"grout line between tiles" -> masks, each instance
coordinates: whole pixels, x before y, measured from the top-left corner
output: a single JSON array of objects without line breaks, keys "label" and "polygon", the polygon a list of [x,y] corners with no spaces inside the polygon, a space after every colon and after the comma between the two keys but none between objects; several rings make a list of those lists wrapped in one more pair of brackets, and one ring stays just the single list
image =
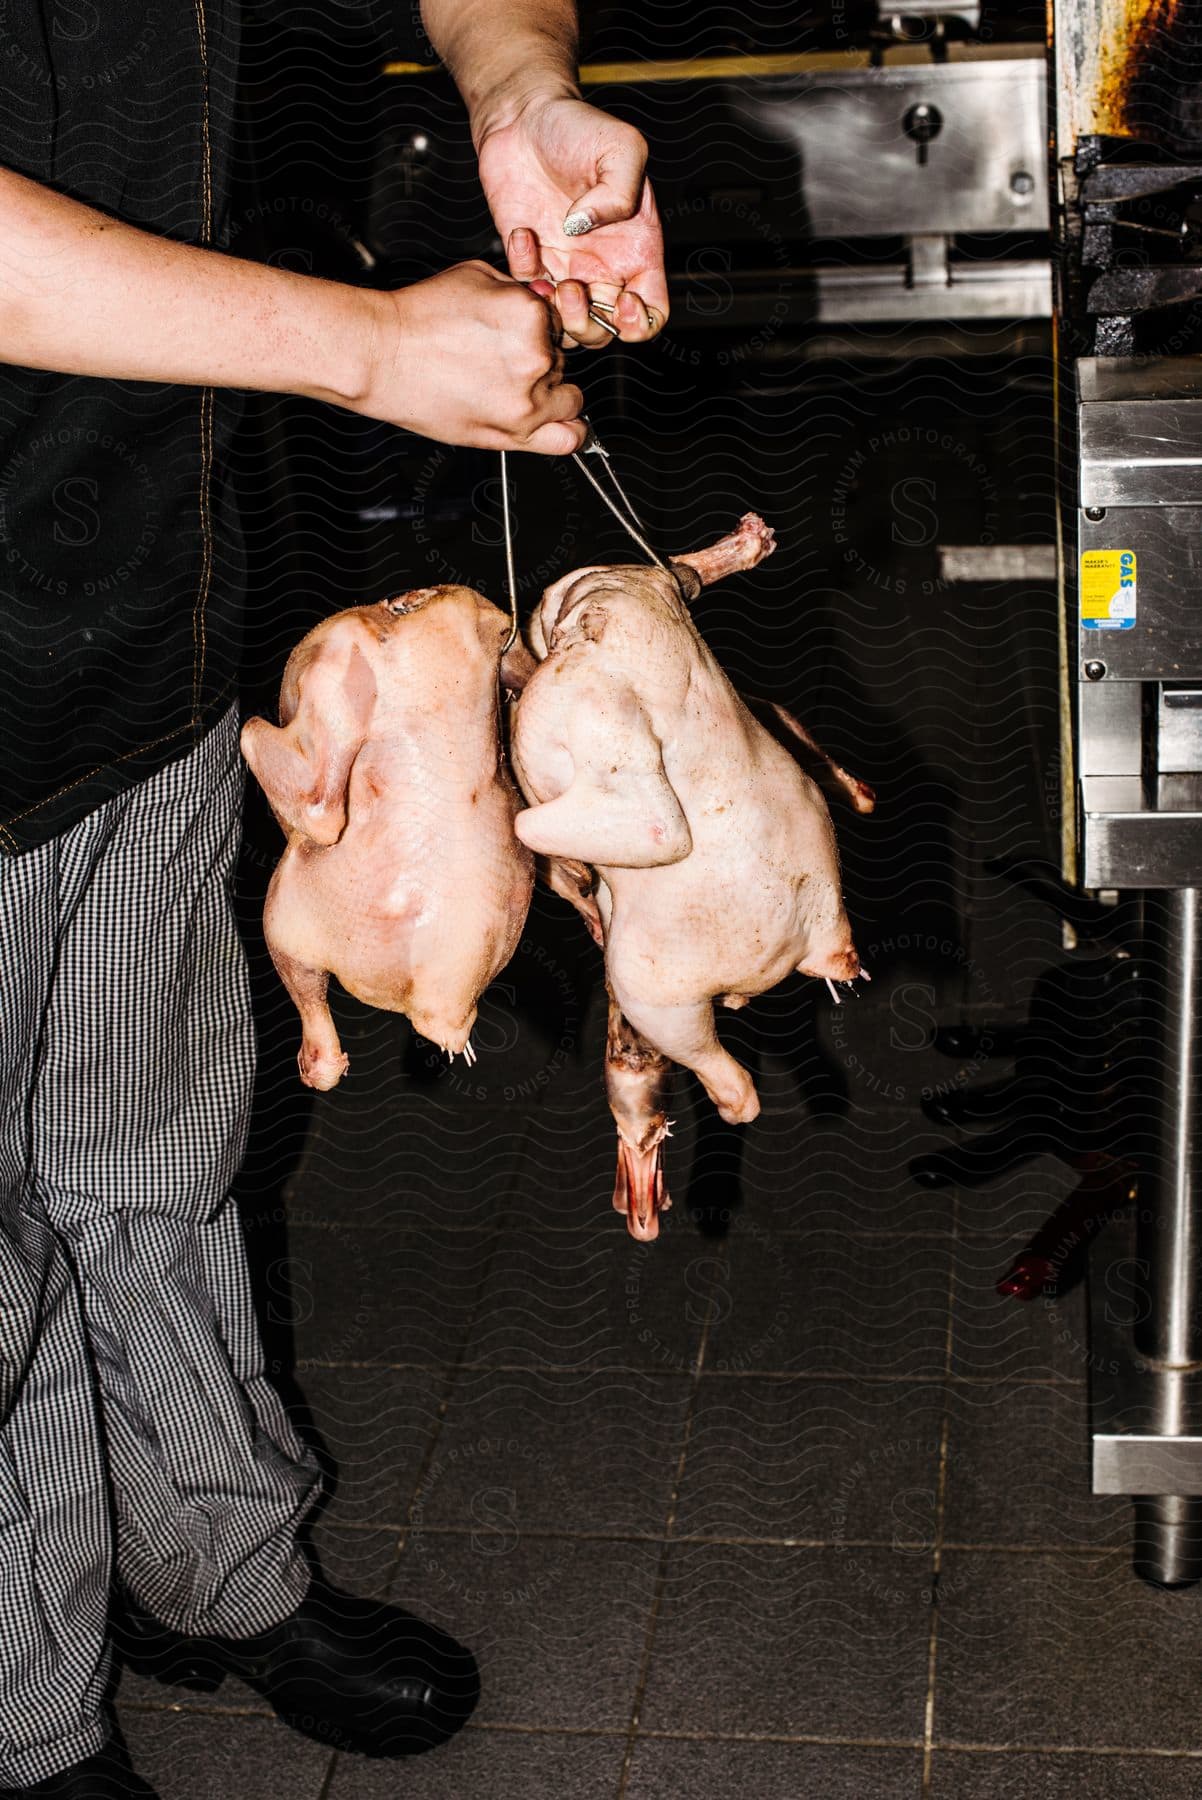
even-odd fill
[{"label": "grout line between tiles", "polygon": [[[292,1229],[328,1229],[378,1235],[383,1227],[398,1236],[423,1231],[451,1236],[491,1231],[496,1223],[509,1232],[530,1227],[531,1217],[527,1208],[515,1214],[483,1212],[479,1218],[463,1218],[450,1222],[432,1220],[418,1207],[413,1212],[395,1210],[386,1194],[376,1204],[387,1211],[387,1218],[349,1217],[334,1210],[315,1210],[306,1205],[301,1213],[290,1212],[287,1218]],[[773,1221],[773,1235],[779,1239],[800,1240],[817,1236],[835,1236],[851,1242],[951,1243],[953,1235],[950,1227],[931,1226],[915,1227],[862,1226],[853,1228],[833,1223],[838,1214],[834,1201],[827,1200],[829,1224],[816,1215],[803,1224],[791,1225]],[[598,1249],[605,1249],[614,1235],[600,1212],[596,1220],[565,1224],[539,1223],[542,1243],[591,1233],[595,1234]],[[698,1236],[699,1245],[715,1241]],[[993,1238],[993,1232],[982,1232],[983,1239]]]},{"label": "grout line between tiles", "polygon": [[[1042,1376],[971,1375],[917,1372],[904,1374],[845,1372],[822,1367],[783,1370],[766,1368],[703,1369],[699,1378],[708,1382],[754,1380],[794,1383],[820,1381],[835,1384],[951,1386],[971,1388],[1009,1386],[1085,1393],[1087,1379],[1053,1374]],[[482,1362],[462,1360],[455,1365],[462,1373],[617,1374],[653,1377],[663,1380],[680,1380],[683,1372],[677,1367],[616,1363]],[[297,1376],[316,1370],[363,1369],[404,1373],[441,1370],[446,1364],[434,1362],[328,1361],[316,1358],[299,1359],[291,1372]]]},{"label": "grout line between tiles", "polygon": [[[934,1737],[931,1748],[942,1753],[963,1756],[1014,1757],[1032,1755],[1101,1760],[1115,1758],[1160,1762],[1202,1762],[1202,1749],[1174,1748],[1119,1744],[1063,1744],[1052,1742],[944,1740]],[[924,1739],[809,1733],[744,1733],[643,1727],[638,1737],[654,1742],[749,1745],[770,1744],[853,1749],[922,1750]],[[531,1737],[565,1737],[577,1739],[620,1740],[628,1737],[629,1726],[584,1726],[532,1724],[506,1721],[469,1722],[464,1731]],[[164,1712],[217,1721],[229,1719],[274,1723],[274,1716],[268,1709],[183,1703],[156,1704],[138,1699],[121,1702],[122,1712],[153,1715]]]},{"label": "grout line between tiles", "polygon": [[706,1297],[706,1312],[698,1345],[678,1456],[668,1503],[664,1535],[652,1597],[639,1672],[637,1676],[616,1800],[626,1800],[634,1750],[637,1740],[662,1600],[666,1585],[673,1529],[699,1394],[700,1382],[714,1310],[712,1301],[721,1266],[716,1262]]},{"label": "grout line between tiles", "polygon": [[1143,1746],[1111,1745],[1067,1745],[1052,1743],[979,1743],[956,1740],[936,1741],[934,1747],[943,1753],[987,1755],[1029,1754],[1107,1758],[1120,1756],[1135,1759],[1202,1761],[1202,1749],[1178,1749]]},{"label": "grout line between tiles", "polygon": [[338,1751],[331,1754],[322,1779],[321,1785],[314,1800],[328,1800],[338,1764]]},{"label": "grout line between tiles", "polygon": [[[668,1743],[756,1744],[798,1744],[838,1748],[872,1748],[920,1750],[922,1740],[870,1736],[862,1737],[814,1734],[744,1733],[721,1733],[684,1729],[643,1729],[639,1734],[641,1738]],[[494,1720],[478,1723],[473,1719],[464,1726],[464,1732],[489,1733],[526,1737],[567,1737],[576,1739],[625,1740],[629,1726],[597,1726],[553,1725]],[[275,1716],[270,1710],[199,1704],[159,1705],[142,1701],[124,1702],[121,1710],[151,1715],[167,1711],[203,1719],[237,1719],[275,1724]]]},{"label": "grout line between tiles", "polygon": [[[924,1708],[923,1761],[920,1792],[924,1800],[930,1795],[933,1758],[933,1743],[936,1694],[939,1612],[939,1586],[944,1547],[943,1534],[946,1509],[948,1470],[948,1447],[951,1427],[950,1382],[945,1379],[940,1439],[934,1542],[932,1554],[931,1599],[927,1662],[927,1690]],[[954,1255],[949,1261],[945,1347],[945,1375],[950,1378],[954,1345],[955,1281],[956,1259]],[[958,1217],[958,1196],[953,1196],[953,1227]]]},{"label": "grout line between tiles", "polygon": [[[585,1530],[558,1530],[548,1527],[523,1532],[526,1542],[601,1543],[641,1545],[670,1543],[675,1546],[740,1547],[759,1549],[869,1550],[919,1552],[929,1548],[930,1540],[919,1540],[792,1536],[788,1537],[720,1535],[694,1532],[668,1535],[660,1532]],[[1049,1543],[1009,1544],[943,1538],[943,1551],[1012,1556],[1066,1556],[1088,1558],[1129,1556],[1129,1544]],[[340,1521],[326,1517],[325,1528],[351,1533],[403,1533],[409,1529],[409,1521]],[[473,1536],[478,1528],[467,1524],[422,1522],[423,1535],[431,1537]]]}]

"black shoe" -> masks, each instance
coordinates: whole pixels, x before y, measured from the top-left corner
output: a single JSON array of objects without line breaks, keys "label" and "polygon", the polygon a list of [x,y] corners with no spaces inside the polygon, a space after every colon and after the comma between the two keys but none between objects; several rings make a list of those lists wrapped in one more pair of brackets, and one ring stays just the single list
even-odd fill
[{"label": "black shoe", "polygon": [[160,1800],[157,1792],[134,1772],[123,1744],[114,1738],[101,1751],[68,1769],[34,1784],[15,1789],[0,1789],[0,1800]]},{"label": "black shoe", "polygon": [[133,1610],[114,1622],[114,1642],[125,1663],[138,1672],[204,1692],[213,1692],[230,1672],[263,1694],[282,1721],[323,1744],[372,1756],[399,1756],[423,1753],[455,1735],[473,1711],[480,1692],[479,1670],[472,1653],[442,1631],[395,1606],[347,1595],[316,1577],[298,1609],[281,1623],[250,1638],[186,1637]]}]

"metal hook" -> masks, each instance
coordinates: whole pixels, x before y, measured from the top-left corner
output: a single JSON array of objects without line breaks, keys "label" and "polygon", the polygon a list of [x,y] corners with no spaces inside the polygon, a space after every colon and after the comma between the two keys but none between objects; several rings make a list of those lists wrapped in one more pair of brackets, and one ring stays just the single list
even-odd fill
[{"label": "metal hook", "polygon": [[[641,522],[612,468],[607,451],[593,436],[590,428],[591,442],[586,441],[585,451],[573,453],[572,459],[627,533],[654,565],[668,574],[673,572],[647,541],[641,529]],[[584,459],[589,452],[598,454],[626,508],[625,513],[598,479]]]},{"label": "metal hook", "polygon": [[502,496],[502,512],[507,584],[511,622],[511,630],[501,650],[502,658],[510,650],[517,639],[519,630],[519,607],[515,565],[506,452],[499,452]]},{"label": "metal hook", "polygon": [[[572,459],[618,522],[653,564],[679,582],[674,570],[660,557],[647,540],[641,519],[615,471],[608,451],[597,437],[590,423],[585,419],[589,433],[581,451],[572,453]],[[502,498],[502,513],[507,585],[511,623],[510,632],[502,648],[502,656],[508,653],[519,636],[519,608],[508,475],[507,452],[499,451]],[[597,456],[620,500],[620,506],[584,460],[588,455]]]}]

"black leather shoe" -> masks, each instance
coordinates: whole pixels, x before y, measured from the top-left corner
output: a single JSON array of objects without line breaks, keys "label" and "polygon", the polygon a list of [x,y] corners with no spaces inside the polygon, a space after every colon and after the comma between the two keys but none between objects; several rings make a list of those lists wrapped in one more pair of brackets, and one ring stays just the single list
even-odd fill
[{"label": "black leather shoe", "polygon": [[0,1789],[0,1800],[160,1800],[158,1793],[134,1772],[123,1744],[115,1738],[93,1756],[35,1784],[15,1789]]},{"label": "black leather shoe", "polygon": [[299,1608],[281,1623],[250,1638],[185,1637],[133,1610],[113,1623],[114,1642],[125,1663],[139,1673],[204,1692],[214,1691],[228,1672],[239,1677],[264,1696],[285,1723],[325,1745],[381,1758],[422,1753],[450,1738],[467,1721],[480,1695],[479,1669],[471,1652],[440,1630],[397,1607],[349,1595],[316,1578]]}]

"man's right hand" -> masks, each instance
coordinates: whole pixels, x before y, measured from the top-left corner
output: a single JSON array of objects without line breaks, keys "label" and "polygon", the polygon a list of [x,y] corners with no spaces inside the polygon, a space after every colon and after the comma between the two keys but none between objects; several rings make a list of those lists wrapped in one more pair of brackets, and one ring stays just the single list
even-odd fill
[{"label": "man's right hand", "polygon": [[379,293],[366,391],[349,403],[353,410],[449,444],[563,455],[580,448],[588,432],[579,418],[584,398],[577,387],[562,380],[563,356],[556,343],[555,318],[547,304],[521,283],[481,262],[472,260],[392,293]]},{"label": "man's right hand", "polygon": [[142,232],[5,169],[0,171],[0,363],[128,381],[168,382],[308,395],[448,443],[562,455],[579,448],[586,436],[579,388],[563,382],[558,315],[522,283],[479,262],[466,263],[389,294],[269,267]]}]

